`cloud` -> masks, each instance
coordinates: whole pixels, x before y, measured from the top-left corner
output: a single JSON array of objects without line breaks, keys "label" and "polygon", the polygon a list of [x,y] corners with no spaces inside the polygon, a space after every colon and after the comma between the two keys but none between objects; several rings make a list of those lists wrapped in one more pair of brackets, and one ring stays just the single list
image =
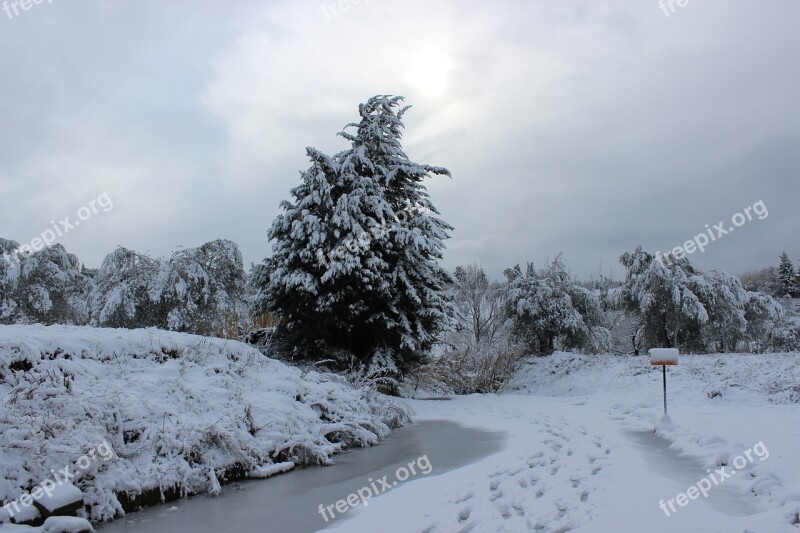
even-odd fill
[{"label": "cloud", "polygon": [[221,6],[211,1],[163,3],[122,1],[112,4],[44,4],[12,20],[0,20],[0,62],[8,95],[0,101],[4,120],[0,135],[0,221],[2,236],[24,241],[105,190],[115,199],[114,211],[68,236],[65,246],[93,266],[118,244],[162,254],[222,236],[240,243],[247,262],[269,254],[266,230],[306,164],[306,145],[334,153],[345,146],[335,133],[357,118],[357,104],[375,93],[403,94],[414,107],[406,116],[405,149],[413,160],[450,167],[454,179],[436,178],[428,184],[435,203],[456,229],[447,249],[446,265],[480,262],[496,277],[510,265],[564,252],[571,268],[582,276],[613,267],[620,253],[640,243],[654,250],[677,246],[703,228],[763,198],[771,216],[691,258],[701,265],[738,271],[774,263],[777,252],[795,245],[798,151],[800,74],[791,67],[799,38],[793,28],[800,6],[786,0],[769,9],[741,0],[693,2],[667,18],[653,3],[604,2],[364,0],[341,3],[277,0]]}]

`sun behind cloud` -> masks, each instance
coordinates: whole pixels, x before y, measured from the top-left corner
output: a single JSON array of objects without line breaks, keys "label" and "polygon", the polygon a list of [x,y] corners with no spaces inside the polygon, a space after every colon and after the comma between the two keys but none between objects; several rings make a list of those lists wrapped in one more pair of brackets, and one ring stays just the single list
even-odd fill
[{"label": "sun behind cloud", "polygon": [[426,97],[437,97],[442,95],[447,91],[450,72],[452,68],[451,58],[439,47],[428,47],[412,54],[407,69],[406,82]]}]

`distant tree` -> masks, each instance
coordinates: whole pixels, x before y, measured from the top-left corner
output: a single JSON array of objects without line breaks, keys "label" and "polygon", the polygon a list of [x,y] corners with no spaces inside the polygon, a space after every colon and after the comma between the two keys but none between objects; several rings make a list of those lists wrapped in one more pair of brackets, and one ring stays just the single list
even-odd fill
[{"label": "distant tree", "polygon": [[780,263],[778,269],[778,274],[780,282],[782,295],[795,296],[798,294],[798,289],[797,278],[794,266],[788,254],[784,251],[780,257]]},{"label": "distant tree", "polygon": [[159,261],[148,256],[123,247],[118,247],[115,251],[105,257],[95,277],[95,284],[91,300],[91,315],[92,325],[100,327],[138,328],[151,326],[166,328],[166,313],[159,305],[160,292],[157,281],[160,268]]},{"label": "distant tree", "polygon": [[627,269],[625,283],[617,289],[612,289],[612,297],[616,305],[627,312],[639,316],[642,322],[641,334],[644,345],[651,347],[680,347],[685,337],[690,342],[697,342],[697,336],[709,317],[698,290],[704,289],[705,281],[686,258],[677,259],[666,265],[651,254],[646,252],[639,245],[633,253],[625,253],[620,258],[620,262]]},{"label": "distant tree", "polygon": [[800,350],[800,331],[795,323],[788,316],[783,306],[770,296],[764,293],[748,292],[745,303],[745,316],[747,325],[744,349],[751,352],[758,353]]},{"label": "distant tree", "polygon": [[439,263],[450,226],[439,218],[422,182],[432,174],[450,175],[446,169],[412,162],[401,148],[403,106],[401,97],[377,96],[358,107],[361,118],[354,133],[339,133],[351,144],[350,148],[332,157],[310,148],[306,150],[312,166],[301,175],[301,184],[291,191],[292,200],[281,203],[281,211],[269,232],[274,254],[253,272],[261,285],[254,300],[254,309],[274,312],[279,318],[274,335],[275,347],[291,357],[310,359],[337,357],[344,363],[351,354],[364,363],[380,352],[384,365],[390,356],[402,373],[421,360],[454,311],[443,290],[452,279]]},{"label": "distant tree", "polygon": [[231,241],[219,239],[198,247],[178,251],[167,260],[158,260],[121,247],[106,257],[95,277],[95,288],[92,298],[92,323],[97,326],[133,328],[154,326],[165,329],[209,335],[219,332],[231,314],[245,316],[247,311],[244,306],[245,276],[242,258],[237,245]]},{"label": "distant tree", "polygon": [[503,325],[505,317],[502,300],[502,290],[500,285],[489,281],[483,269],[476,264],[456,267],[454,275],[455,279],[454,288],[455,295],[454,300],[460,312],[462,323],[460,328],[469,338],[467,342],[475,352],[479,352],[486,348],[493,348],[498,340],[498,334]]},{"label": "distant tree", "polygon": [[577,348],[599,350],[607,348],[609,337],[608,331],[602,324],[602,314],[599,300],[594,293],[572,279],[559,255],[543,269],[538,271],[529,263],[524,274],[519,265],[504,271],[508,281],[506,298],[507,314],[512,317],[512,337],[535,353],[548,354],[559,348],[564,349]]},{"label": "distant tree", "polygon": [[743,287],[748,291],[753,292],[761,292],[774,297],[782,297],[786,292],[782,292],[780,279],[778,275],[778,269],[775,267],[768,267],[761,270],[742,274],[740,277]]},{"label": "distant tree", "polygon": [[17,290],[19,282],[20,272],[20,263],[19,258],[14,252],[20,247],[17,242],[8,239],[0,238],[0,324],[10,324],[15,323],[18,317]]},{"label": "distant tree", "polygon": [[246,281],[242,257],[237,245],[229,240],[218,239],[201,246],[175,252],[169,260],[162,263],[156,285],[151,287],[151,299],[166,308],[166,327],[171,330],[186,331],[208,335],[218,332],[229,315],[246,315],[243,299]]},{"label": "distant tree", "polygon": [[83,274],[77,257],[67,252],[61,244],[52,245],[33,252],[20,252],[16,242],[3,239],[0,244],[3,254],[0,260],[0,323],[85,324],[88,320],[88,300],[90,288],[90,280]]},{"label": "distant tree", "polygon": [[622,254],[621,261],[628,271],[623,286],[610,292],[617,307],[639,318],[642,324],[640,331],[645,345],[675,347],[691,352],[732,351],[742,345],[750,351],[765,351],[786,350],[795,345],[797,328],[786,319],[783,309],[773,298],[765,293],[746,291],[738,277],[719,271],[699,272],[684,257],[666,265],[638,247],[633,253]]},{"label": "distant tree", "polygon": [[735,350],[737,341],[745,337],[746,333],[745,303],[747,299],[747,293],[737,277],[721,271],[713,270],[690,278],[693,292],[698,295],[708,315],[708,320],[696,334],[692,348],[698,351],[718,351],[727,352]]}]

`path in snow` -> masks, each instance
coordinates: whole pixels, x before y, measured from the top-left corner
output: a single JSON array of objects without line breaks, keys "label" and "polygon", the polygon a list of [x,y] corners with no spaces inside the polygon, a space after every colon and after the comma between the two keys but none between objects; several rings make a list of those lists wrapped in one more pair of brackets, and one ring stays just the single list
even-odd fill
[{"label": "path in snow", "polygon": [[[627,433],[635,446],[642,454],[649,468],[656,474],[675,481],[679,487],[687,488],[708,475],[707,469],[702,466],[698,461],[682,456],[677,450],[670,448],[670,442],[652,431],[632,431]],[[736,516],[743,516],[755,514],[757,510],[753,503],[744,498],[730,487],[720,485],[709,492],[708,497],[700,501],[712,506],[723,513]]]},{"label": "path in snow", "polygon": [[513,395],[473,395],[446,402],[411,402],[421,420],[446,418],[462,424],[509,433],[507,445],[501,452],[485,457],[468,466],[435,478],[418,479],[348,516],[352,518],[337,524],[335,530],[350,533],[382,531],[403,533],[552,532],[684,532],[695,533],[732,532],[769,533],[798,531],[775,509],[756,512],[755,499],[736,491],[733,484],[713,488],[709,499],[698,498],[668,517],[659,509],[659,500],[673,498],[707,475],[701,464],[670,449],[665,440],[659,436],[632,433],[629,426],[618,419],[620,414],[610,399],[560,398]]}]

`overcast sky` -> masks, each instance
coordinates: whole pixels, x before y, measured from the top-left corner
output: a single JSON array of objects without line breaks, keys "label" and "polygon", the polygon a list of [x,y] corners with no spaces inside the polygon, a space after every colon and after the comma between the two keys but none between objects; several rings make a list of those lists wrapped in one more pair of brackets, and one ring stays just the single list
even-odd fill
[{"label": "overcast sky", "polygon": [[496,278],[507,267],[564,253],[569,268],[580,277],[620,271],[616,258],[639,244],[652,251],[671,249],[715,224],[762,200],[769,216],[750,221],[690,257],[698,266],[740,272],[777,263],[781,249],[800,260],[800,67],[800,3],[793,1],[692,0],[666,17],[657,0],[517,1],[318,0],[258,1],[45,0],[24,10],[10,1],[0,16],[1,125],[0,130],[0,235],[25,244],[52,225],[106,192],[113,202],[111,211],[99,211],[58,240],[91,267],[119,245],[158,255],[223,237],[239,243],[247,264],[270,254],[265,232],[307,164],[306,145],[331,153],[345,147],[335,133],[357,117],[357,105],[374,94],[400,94],[415,107],[407,114],[404,147],[413,161],[449,167],[453,179],[434,177],[427,186],[444,219],[456,228],[448,244],[445,266],[477,262]]}]

